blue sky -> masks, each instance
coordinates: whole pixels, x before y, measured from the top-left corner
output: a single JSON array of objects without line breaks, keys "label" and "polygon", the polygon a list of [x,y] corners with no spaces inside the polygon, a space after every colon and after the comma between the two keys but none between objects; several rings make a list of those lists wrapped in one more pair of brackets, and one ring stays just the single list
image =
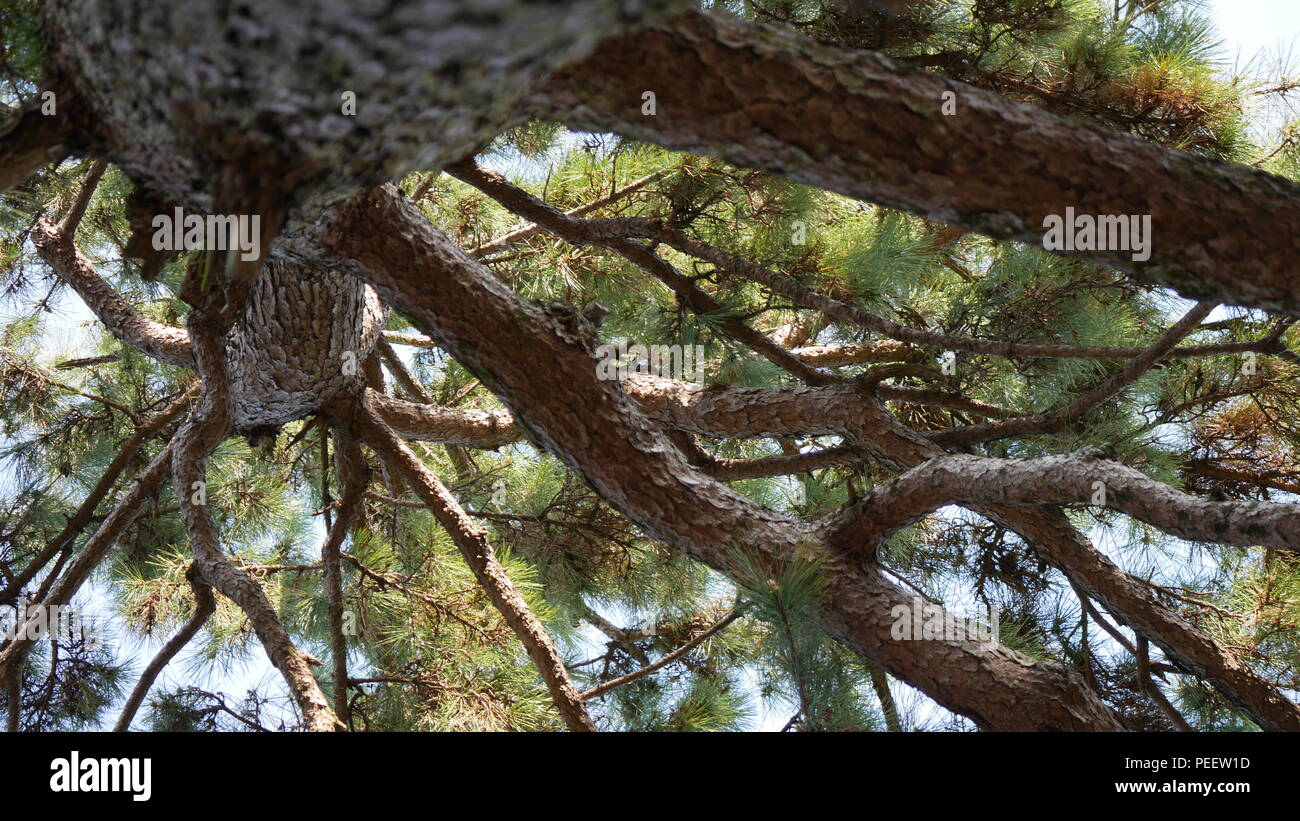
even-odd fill
[{"label": "blue sky", "polygon": [[1275,51],[1280,47],[1300,46],[1300,0],[1210,0],[1209,4],[1218,28],[1224,39],[1230,59],[1240,53],[1243,63],[1261,51]]}]

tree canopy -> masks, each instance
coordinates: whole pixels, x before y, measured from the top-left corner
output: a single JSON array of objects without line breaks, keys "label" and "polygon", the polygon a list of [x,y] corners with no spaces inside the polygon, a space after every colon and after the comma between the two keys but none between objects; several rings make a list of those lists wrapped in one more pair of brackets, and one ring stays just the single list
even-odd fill
[{"label": "tree canopy", "polygon": [[[102,610],[105,630],[36,641],[15,628],[0,645],[8,729],[354,730],[1300,730],[1300,273],[1300,153],[1288,66],[1230,73],[1205,10],[1196,0],[992,0],[499,3],[398,3],[382,18],[330,0],[226,9],[229,4],[0,0],[0,290],[0,603],[29,627],[53,605]],[[1046,250],[1045,218],[1068,210],[1148,228],[1148,254],[1095,241]],[[186,214],[255,216],[252,251],[159,242]],[[264,654],[282,680],[239,692],[239,672]]]}]

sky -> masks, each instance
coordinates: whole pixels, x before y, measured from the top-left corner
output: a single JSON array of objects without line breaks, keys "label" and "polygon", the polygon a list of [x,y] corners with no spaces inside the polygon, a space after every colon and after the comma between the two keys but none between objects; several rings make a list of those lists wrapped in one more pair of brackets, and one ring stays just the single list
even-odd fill
[{"label": "sky", "polygon": [[[1300,77],[1300,0],[1206,0],[1223,40],[1224,71],[1229,74],[1272,69],[1274,75],[1279,64],[1285,67],[1282,73],[1293,78]],[[235,701],[249,688],[256,687],[264,692],[284,691],[278,675],[258,649],[254,648],[248,663],[232,675],[194,678],[194,667],[184,652],[159,678],[155,690],[191,683],[213,690],[224,690]],[[61,321],[47,322],[48,359],[65,358],[79,349],[85,350],[87,324],[93,317],[75,296],[69,295],[60,304]],[[789,709],[773,703],[760,708],[756,726],[763,730],[779,730],[789,717]],[[80,602],[90,613],[104,617],[111,610],[98,585],[91,585],[87,595],[80,597]],[[159,636],[133,644],[133,655],[142,667],[167,637]],[[1119,547],[1105,534],[1093,532],[1093,537],[1104,551],[1112,554]],[[895,683],[893,690],[902,703],[908,703],[918,696],[906,686]],[[615,621],[631,621],[614,613],[607,613]],[[594,632],[588,638],[597,646],[600,642]],[[110,723],[117,715],[110,711]]]},{"label": "sky", "polygon": [[1300,51],[1300,0],[1208,0],[1215,22],[1224,40],[1230,58],[1240,55],[1242,64],[1261,51],[1275,52],[1280,47],[1291,47]]}]

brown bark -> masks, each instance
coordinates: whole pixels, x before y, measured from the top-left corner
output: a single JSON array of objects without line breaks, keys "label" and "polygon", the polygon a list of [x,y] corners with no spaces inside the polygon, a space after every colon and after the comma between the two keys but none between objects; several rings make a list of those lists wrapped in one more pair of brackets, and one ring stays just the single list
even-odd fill
[{"label": "brown bark", "polygon": [[361,511],[365,492],[369,484],[369,468],[356,441],[341,431],[336,431],[334,436],[336,471],[340,478],[340,495],[335,518],[330,527],[321,551],[323,572],[328,598],[328,615],[332,657],[334,710],[344,728],[351,729],[350,707],[348,696],[347,640],[343,630],[344,594],[340,558],[341,547]]},{"label": "brown bark", "polygon": [[[686,14],[633,35],[609,38],[587,59],[565,67],[533,89],[525,110],[585,130],[614,132],[676,150],[715,155],[740,166],[767,169],[817,187],[904,210],[993,236],[1041,245],[1045,217],[1073,206],[1078,214],[1152,215],[1153,255],[1144,264],[1119,251],[1074,252],[1198,299],[1212,299],[1300,315],[1300,281],[1288,262],[1300,255],[1300,184],[1248,168],[1201,158],[1018,103],[972,86],[899,65],[882,55],[824,46],[787,31],[772,31],[721,15]],[[658,94],[658,114],[641,115],[641,94],[648,89]],[[958,113],[949,117],[939,113],[946,92],[954,93]]]},{"label": "brown bark", "polygon": [[47,220],[39,219],[31,233],[33,243],[44,260],[58,276],[74,290],[113,335],[125,343],[169,364],[194,367],[187,332],[146,318],[100,277],[89,260],[76,249],[71,237]]},{"label": "brown bark", "polygon": [[[899,424],[874,401],[851,385],[783,390],[756,388],[706,388],[638,374],[624,383],[636,397],[638,407],[652,418],[704,436],[842,435],[880,458],[907,469],[944,454],[934,443]],[[1130,626],[1144,633],[1170,656],[1213,683],[1264,727],[1278,728],[1294,720],[1295,707],[1242,662],[1188,622],[1161,604],[1148,589],[1118,569],[1078,534],[1065,516],[1048,508],[1017,508],[977,505],[972,509],[1010,528]],[[1133,499],[1133,509],[1178,529],[1184,523],[1157,510],[1174,490],[1162,484],[1144,501]],[[1274,523],[1274,538],[1286,538],[1286,531],[1275,527],[1294,511],[1294,506],[1276,505],[1261,521]],[[1255,508],[1225,508],[1205,525],[1213,532],[1220,521],[1231,524],[1238,514]],[[1259,544],[1243,523],[1235,532],[1247,543]],[[1091,484],[1087,493],[1073,498],[1091,498]],[[1197,500],[1193,504],[1222,504]]]},{"label": "brown bark", "polygon": [[489,598],[524,646],[548,689],[557,708],[570,730],[580,732],[595,731],[595,725],[587,714],[580,695],[569,678],[567,668],[543,626],[529,610],[524,599],[505,573],[483,531],[465,512],[447,489],[373,411],[364,406],[354,417],[364,440],[388,463],[393,465],[433,514],[455,543]]},{"label": "brown bark", "polygon": [[[319,236],[320,247],[299,249],[305,254],[335,254],[340,262],[375,285],[383,297],[451,352],[497,394],[537,441],[578,471],[605,498],[653,536],[724,572],[733,571],[737,549],[757,550],[776,566],[817,547],[812,532],[801,524],[760,507],[691,469],[651,423],[636,414],[617,384],[596,380],[590,332],[573,316],[547,313],[525,302],[436,231],[389,186],[353,200]],[[824,556],[830,587],[821,617],[831,633],[952,709],[984,727],[1007,729],[1119,729],[1118,723],[1077,678],[1056,665],[1031,661],[1003,647],[987,648],[965,641],[894,642],[891,638],[893,606],[910,606],[910,597],[883,577],[880,571],[840,552]]]},{"label": "brown bark", "polygon": [[796,348],[791,352],[811,365],[817,367],[838,367],[854,364],[902,361],[916,355],[915,349],[907,344],[891,340],[883,340],[876,342],[861,344],[841,344],[812,346]]},{"label": "brown bark", "polygon": [[338,719],[333,715],[310,666],[317,662],[295,646],[259,583],[230,563],[221,546],[220,536],[206,505],[195,503],[195,492],[202,488],[206,495],[206,469],[209,456],[231,429],[232,415],[229,381],[226,375],[225,353],[216,341],[220,330],[205,325],[204,310],[195,307],[189,315],[189,328],[194,344],[195,359],[204,382],[204,397],[198,410],[177,435],[172,464],[181,510],[200,579],[236,603],[248,618],[273,665],[281,672],[303,715],[308,730],[329,731],[338,728]]},{"label": "brown bark", "polygon": [[[183,428],[171,453],[185,520],[203,577],[243,607],[314,730],[334,725],[322,693],[257,582],[230,566],[208,513],[188,497],[212,450],[231,429],[259,434],[327,408],[358,404],[383,316],[371,283],[503,400],[509,415],[409,407],[374,392],[359,424],[436,512],[527,647],[571,727],[589,724],[553,647],[500,570],[483,538],[449,494],[380,419],[462,444],[511,441],[522,432],[584,476],[597,492],[652,536],[723,572],[733,571],[736,550],[755,550],[774,568],[810,552],[823,559],[832,583],[820,619],[844,643],[986,728],[1114,729],[1116,720],[1068,670],[965,641],[891,642],[892,610],[910,599],[862,556],[864,533],[848,527],[828,535],[756,505],[708,477],[830,464],[866,454],[908,468],[926,496],[953,459],[890,416],[878,400],[916,401],[980,413],[977,402],[935,391],[863,382],[847,386],[738,320],[724,330],[817,388],[783,391],[686,387],[651,378],[609,384],[595,379],[591,329],[576,312],[528,305],[429,226],[387,186],[354,199],[292,239],[301,256],[276,256],[251,284],[249,305],[233,328],[195,308],[190,333],[146,320],[99,278],[71,241],[74,227],[38,223],[32,235],[45,259],[119,338],[170,364],[202,367],[205,405]],[[866,54],[851,54],[718,17],[691,14],[642,34],[605,42],[591,59],[537,84],[526,109],[786,173],[799,180],[999,236],[1037,242],[1043,216],[1071,205],[1083,213],[1152,213],[1157,233],[1152,262],[1136,265],[1107,252],[1083,255],[1185,291],[1300,314],[1300,284],[1280,262],[1300,251],[1300,187],[1273,177],[1182,155],[1057,117]],[[192,0],[186,25],[210,32],[201,42],[184,39],[177,15],[127,0],[51,2],[52,73],[86,94],[96,150],[108,152],[136,179],[189,206],[227,208],[276,180],[287,198],[317,195],[298,217],[319,217],[328,202],[387,175],[461,155],[510,119],[506,103],[545,67],[585,51],[602,35],[671,3],[566,3],[572,22],[544,4],[519,2],[498,20],[463,20],[441,3],[415,3],[407,10],[406,33],[427,32],[434,40],[358,71],[357,54],[389,42],[394,33],[330,0],[290,13],[277,6],[224,15],[221,4]],[[1003,479],[953,497],[1019,533],[1087,592],[1193,672],[1208,678],[1267,729],[1295,728],[1296,710],[1277,691],[1104,558],[1053,508],[1027,508],[1024,501],[1076,501],[1092,468],[985,460],[971,470]],[[635,237],[658,239],[811,308],[907,343],[1010,356],[1118,356],[1118,350],[966,339],[910,329],[813,292],[798,282],[646,220],[587,220],[557,211],[475,168],[460,171],[524,216],[574,242],[599,244],[627,256],[667,283],[693,311],[713,312],[718,303]],[[1277,545],[1295,532],[1294,509],[1197,501],[1120,466],[1105,466],[1119,508],[1174,532],[1228,543]],[[710,436],[836,435],[848,443],[822,452],[693,467],[644,415],[693,433]],[[70,595],[133,517],[131,491],[45,599]],[[1164,340],[1066,411],[1085,412],[1165,355],[1188,355]],[[333,80],[362,82],[365,117],[344,121],[321,92]],[[131,38],[156,40],[158,63],[136,78],[113,51]],[[346,646],[335,645],[336,703],[345,704]],[[430,100],[408,93],[428,75],[445,75]],[[640,116],[640,92],[660,94],[660,116]],[[942,91],[957,92],[960,117],[938,115]],[[31,165],[23,136],[0,146]],[[331,590],[331,625],[341,598],[336,555]],[[24,651],[13,646],[0,657],[0,668],[11,672]],[[1024,419],[975,428],[1023,433]],[[1061,480],[1045,495],[1035,483],[1054,470]],[[462,73],[461,56],[492,69]],[[910,496],[890,503],[912,511],[919,503]],[[448,40],[449,20],[470,31]],[[1202,346],[1197,355],[1228,352],[1229,346]],[[698,82],[680,83],[683,65]]]},{"label": "brown bark", "polygon": [[440,442],[478,448],[495,449],[520,439],[524,434],[509,413],[501,411],[464,410],[401,400],[368,389],[367,400],[386,423],[408,439]]},{"label": "brown bark", "polygon": [[1284,476],[1280,477],[1267,472],[1259,472],[1247,471],[1210,463],[1201,459],[1184,463],[1183,470],[1189,473],[1217,480],[1250,484],[1263,488],[1271,488],[1300,496],[1300,482]]},{"label": "brown bark", "polygon": [[[66,114],[44,115],[39,105],[35,105],[17,117],[4,134],[0,135],[0,193],[22,183],[46,164],[56,162],[66,157],[72,148],[70,141],[73,134]],[[62,102],[65,109],[72,102],[65,98]],[[56,110],[59,102],[56,95]]]},{"label": "brown bark", "polygon": [[1265,502],[1219,502],[1186,494],[1125,465],[1087,453],[1023,459],[1000,459],[963,455],[937,456],[882,484],[843,512],[847,520],[837,525],[833,540],[846,540],[867,551],[891,533],[950,503],[969,507],[1088,503],[1100,492],[1105,506],[1118,510],[1184,540],[1294,550],[1300,530],[1300,505]]},{"label": "brown bark", "polygon": [[891,732],[901,732],[902,728],[895,700],[889,688],[888,677],[879,667],[872,665],[870,669],[870,674],[874,690],[880,703],[882,712],[886,722],[886,729]]},{"label": "brown bark", "polygon": [[[1150,590],[1114,566],[1082,537],[1064,516],[1048,508],[1035,509],[977,505],[972,509],[1010,528],[1130,626],[1144,633],[1170,656],[1213,683],[1264,727],[1281,728],[1295,720],[1295,707],[1232,654],[1158,601]],[[635,381],[648,388],[639,397],[639,406],[655,418],[702,435],[717,436],[797,434],[803,432],[845,436],[879,457],[907,469],[944,454],[937,446],[897,423],[867,397],[853,395],[847,387],[782,391],[742,388],[710,390],[639,376]],[[1214,508],[1213,518],[1198,517],[1205,528],[1195,532],[1218,541],[1218,527],[1232,528],[1245,544],[1259,544],[1246,523],[1255,507]],[[1160,484],[1153,494],[1127,499],[1132,510],[1170,527],[1175,535],[1186,524],[1159,508],[1178,492]],[[1272,538],[1287,539],[1286,518],[1294,516],[1294,506],[1275,505],[1259,520],[1273,527]],[[1218,503],[1183,497],[1203,513]],[[1091,498],[1091,484],[1075,499]],[[1131,479],[1151,482],[1139,474]],[[1044,486],[1035,482],[1035,493]]]},{"label": "brown bark", "polygon": [[266,263],[251,290],[246,309],[229,334],[225,357],[229,369],[234,429],[240,432],[273,430],[293,420],[304,418],[332,401],[360,396],[365,382],[365,362],[380,335],[387,314],[373,289],[352,278],[327,269],[309,267],[276,257]]},{"label": "brown bark", "polygon": [[1120,570],[1073,528],[1068,519],[1058,511],[1031,512],[1005,507],[976,507],[976,512],[1019,533],[1038,553],[1123,622],[1161,648],[1167,656],[1184,669],[1212,683],[1229,701],[1233,702],[1265,730],[1300,730],[1300,709],[1229,650],[1161,602],[1149,587]]},{"label": "brown bark", "polygon": [[[381,13],[362,13],[348,0],[242,4],[199,0],[162,4],[132,0],[53,0],[42,8],[49,46],[44,69],[79,95],[92,149],[108,156],[138,183],[178,205],[207,212],[239,210],[241,190],[268,187],[282,200],[306,202],[305,214],[325,206],[331,198],[460,157],[511,124],[510,104],[541,70],[588,53],[599,38],[687,5],[679,0],[633,0],[629,2],[509,0],[486,9],[470,4],[412,0]],[[123,51],[148,53],[147,61],[123,57]],[[346,92],[353,93],[354,110],[345,112]]]},{"label": "brown bark", "polygon": [[[850,426],[849,417],[862,409],[861,394],[856,388],[839,386],[821,390],[750,389],[702,386],[634,373],[623,382],[624,391],[644,415],[713,438],[838,435]],[[495,449],[525,437],[523,431],[507,411],[464,410],[406,401],[368,390],[367,397],[380,416],[405,439],[448,443],[468,447]],[[874,391],[882,399],[953,408],[984,416],[1008,416],[1010,411],[943,391],[880,384]],[[743,413],[725,409],[743,405]],[[717,478],[733,478],[719,473]]]},{"label": "brown bark", "polygon": [[[650,183],[665,175],[664,171],[656,171],[630,183],[605,196],[583,205],[564,212],[566,217],[580,217],[616,202],[642,189]],[[482,259],[516,244],[521,243],[535,236],[543,231],[543,226],[534,223],[515,230],[489,242],[468,251],[469,255],[478,259]],[[418,203],[418,198],[412,196],[412,201]]]}]

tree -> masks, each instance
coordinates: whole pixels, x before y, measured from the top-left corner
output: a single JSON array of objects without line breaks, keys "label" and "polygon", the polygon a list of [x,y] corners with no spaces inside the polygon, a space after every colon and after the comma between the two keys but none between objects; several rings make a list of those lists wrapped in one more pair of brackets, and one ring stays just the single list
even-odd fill
[{"label": "tree", "polygon": [[[235,5],[12,0],[4,5],[11,125],[0,139],[6,290],[20,309],[3,336],[8,495],[3,531],[3,596],[27,626],[98,583],[135,633],[172,636],[141,671],[122,648],[16,632],[0,650],[11,730],[99,723],[160,728],[263,728],[277,720],[263,692],[236,703],[195,686],[154,688],[160,672],[200,635],[209,662],[237,659],[255,635],[293,699],[289,724],[312,730],[428,728],[708,729],[744,726],[757,694],[791,705],[790,729],[902,729],[934,721],[898,680],[954,714],[944,726],[1015,730],[1300,728],[1295,660],[1300,611],[1297,355],[1291,350],[1300,284],[1289,264],[1300,243],[1299,153],[1285,131],[1271,147],[1247,138],[1245,100],[1287,88],[1214,77],[1209,31],[1193,4],[956,0],[875,5],[756,1],[699,11],[683,3],[517,2],[501,7],[412,2],[375,17],[344,3]],[[97,354],[50,359],[46,321],[69,290],[97,318]],[[1129,242],[1044,245],[1044,228],[1069,208]]]}]

